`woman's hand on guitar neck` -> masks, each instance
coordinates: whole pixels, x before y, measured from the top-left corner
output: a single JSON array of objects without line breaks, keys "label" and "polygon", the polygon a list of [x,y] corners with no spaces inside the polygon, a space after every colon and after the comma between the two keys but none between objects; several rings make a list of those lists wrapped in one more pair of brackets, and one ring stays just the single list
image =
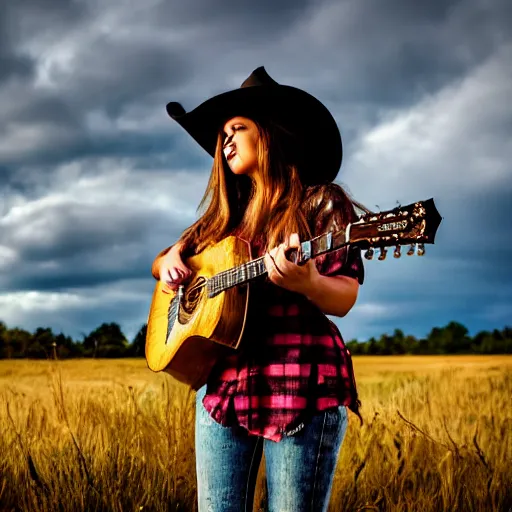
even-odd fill
[{"label": "woman's hand on guitar neck", "polygon": [[157,274],[159,280],[163,283],[162,292],[169,293],[178,289],[179,285],[186,281],[190,277],[191,273],[190,269],[185,265],[180,256],[181,244],[177,244],[159,254],[153,264],[154,274]]},{"label": "woman's hand on guitar neck", "polygon": [[313,259],[309,259],[306,264],[299,266],[287,259],[285,253],[287,248],[293,247],[297,249],[301,246],[298,234],[292,234],[288,244],[282,244],[278,247],[265,254],[264,261],[269,274],[269,279],[275,284],[294,292],[300,293],[319,308],[324,314],[342,317],[346,315],[354,305],[357,298],[359,285],[357,279],[343,275],[327,276],[320,274]]},{"label": "woman's hand on guitar neck", "polygon": [[298,234],[295,233],[290,236],[288,243],[284,243],[274,248],[264,255],[264,260],[270,281],[277,285],[294,292],[300,293],[307,296],[313,286],[314,287],[317,279],[320,275],[313,259],[308,260],[306,264],[300,266],[287,259],[285,253],[288,248],[300,249],[300,240]]}]

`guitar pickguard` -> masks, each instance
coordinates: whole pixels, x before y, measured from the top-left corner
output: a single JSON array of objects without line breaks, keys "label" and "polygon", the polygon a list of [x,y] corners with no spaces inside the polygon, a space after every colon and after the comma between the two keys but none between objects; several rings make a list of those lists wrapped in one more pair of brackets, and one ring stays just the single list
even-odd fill
[{"label": "guitar pickguard", "polygon": [[169,305],[168,313],[168,317],[166,339],[166,345],[171,337],[171,332],[175,323],[178,318],[181,300],[183,296],[182,286],[180,286],[176,295],[171,301]]}]

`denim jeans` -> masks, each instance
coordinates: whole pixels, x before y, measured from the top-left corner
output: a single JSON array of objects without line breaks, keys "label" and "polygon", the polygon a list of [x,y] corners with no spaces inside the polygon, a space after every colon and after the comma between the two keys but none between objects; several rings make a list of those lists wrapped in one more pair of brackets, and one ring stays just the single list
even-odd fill
[{"label": "denim jeans", "polygon": [[263,450],[265,454],[269,512],[318,512],[327,510],[337,458],[348,424],[347,412],[344,406],[316,414],[306,426],[293,436],[285,437],[278,443],[257,436],[249,435],[245,429],[224,427],[217,423],[209,416],[202,403],[206,390],[206,385],[197,392],[195,433],[196,463],[199,512],[252,512],[256,479]]}]

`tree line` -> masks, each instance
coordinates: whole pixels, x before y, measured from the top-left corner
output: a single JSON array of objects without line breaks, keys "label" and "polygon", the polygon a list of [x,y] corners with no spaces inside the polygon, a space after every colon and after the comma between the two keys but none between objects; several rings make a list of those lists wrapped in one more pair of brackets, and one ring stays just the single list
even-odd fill
[{"label": "tree line", "polygon": [[[49,328],[39,327],[32,333],[20,328],[8,328],[4,322],[0,321],[0,358],[5,359],[23,358],[42,359],[61,359],[87,357],[100,358],[144,357],[147,325],[143,324],[131,342],[126,337],[117,323],[104,323],[88,334],[83,333],[82,340],[74,340],[62,333],[56,334]],[[426,337],[419,339],[411,335],[405,335],[401,329],[395,329],[392,335],[384,334],[377,338],[372,337],[368,341],[360,342],[354,339],[347,342],[347,346],[353,355],[441,354],[512,354],[512,327],[506,327],[501,330],[483,331],[471,337],[467,328],[460,323],[453,321],[443,327],[434,327]]]},{"label": "tree line", "polygon": [[447,354],[512,354],[512,328],[507,326],[501,330],[495,329],[491,331],[482,331],[471,337],[467,328],[460,323],[452,321],[443,327],[434,327],[426,337],[418,339],[413,336],[404,334],[402,330],[396,328],[392,335],[384,334],[377,338],[372,337],[367,342],[350,341],[346,344],[352,354],[365,355],[396,355],[403,354],[424,355]]},{"label": "tree line", "polygon": [[135,357],[144,357],[144,351],[147,326],[145,323],[130,343],[117,323],[104,323],[89,333],[82,335],[82,340],[73,340],[70,336],[66,336],[62,333],[55,334],[51,328],[39,327],[32,333],[20,328],[9,329],[4,322],[0,321],[0,358],[20,358],[49,359],[56,358],[61,359],[87,357],[110,358]]}]

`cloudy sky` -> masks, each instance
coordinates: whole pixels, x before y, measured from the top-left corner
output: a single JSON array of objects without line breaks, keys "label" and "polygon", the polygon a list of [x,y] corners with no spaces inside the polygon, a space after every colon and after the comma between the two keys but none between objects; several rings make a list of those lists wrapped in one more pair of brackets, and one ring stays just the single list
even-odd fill
[{"label": "cloudy sky", "polygon": [[103,322],[117,321],[130,340],[146,319],[153,287],[150,266],[155,254],[175,241],[183,229],[192,223],[211,168],[211,158],[164,112],[167,101],[180,101],[188,111],[212,95],[239,87],[251,71],[262,64],[276,81],[307,90],[326,104],[336,118],[344,141],[344,161],[337,181],[368,208],[384,210],[433,196],[443,217],[434,246],[427,246],[426,256],[366,262],[366,278],[356,306],[345,319],[335,319],[346,338],[366,339],[399,328],[418,337],[452,320],[463,322],[472,333],[512,324],[511,227],[512,166],[512,3],[508,0],[386,0],[294,0],[238,2],[195,0],[189,2],[169,1],[28,0],[0,3],[0,317],[10,328],[47,326],[79,339]]}]

